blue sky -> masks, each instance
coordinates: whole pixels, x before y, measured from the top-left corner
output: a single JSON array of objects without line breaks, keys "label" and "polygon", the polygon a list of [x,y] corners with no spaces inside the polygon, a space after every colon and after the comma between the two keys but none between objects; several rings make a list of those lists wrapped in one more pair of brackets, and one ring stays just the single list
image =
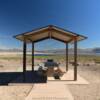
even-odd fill
[{"label": "blue sky", "polygon": [[[45,26],[49,24],[52,24],[66,29],[77,33],[80,34],[84,35],[88,37],[88,39],[83,41],[79,43],[79,47],[82,48],[87,48],[100,47],[100,0],[0,0],[0,48],[22,48],[22,43],[12,37],[14,35],[19,34],[24,32],[29,31],[35,28]],[[49,49],[56,48],[65,48],[65,45],[62,43],[55,41],[46,40],[39,43],[36,43],[36,49],[41,49],[41,50],[45,48],[46,49],[51,48]]]}]

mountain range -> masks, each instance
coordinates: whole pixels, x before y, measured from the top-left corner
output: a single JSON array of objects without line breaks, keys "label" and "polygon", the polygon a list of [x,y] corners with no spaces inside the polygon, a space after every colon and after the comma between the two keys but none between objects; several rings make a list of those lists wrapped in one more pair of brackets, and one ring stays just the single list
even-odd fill
[{"label": "mountain range", "polygon": [[[90,48],[84,49],[78,48],[78,51],[77,49],[78,54],[91,54],[100,53],[100,48]],[[46,53],[55,54],[65,54],[66,50],[64,49],[56,49],[52,50],[35,50],[36,53],[43,53],[46,54],[44,53],[48,54]],[[18,49],[14,48],[15,49],[0,49],[0,52],[22,52],[23,50],[22,49]],[[68,52],[69,50],[69,54],[73,54],[74,50],[73,48],[69,48]],[[31,50],[28,50],[26,51],[31,52]]]}]

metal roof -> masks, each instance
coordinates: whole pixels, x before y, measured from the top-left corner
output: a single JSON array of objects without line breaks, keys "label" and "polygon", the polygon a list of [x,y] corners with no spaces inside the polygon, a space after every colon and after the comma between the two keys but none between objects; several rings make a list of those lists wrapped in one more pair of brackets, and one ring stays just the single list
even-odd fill
[{"label": "metal roof", "polygon": [[80,35],[76,33],[63,29],[53,25],[48,25],[48,26],[40,28],[27,32],[14,36],[15,38],[19,40],[24,41],[27,43],[36,42],[51,38],[65,43],[69,43],[75,41],[73,40],[80,41],[85,39],[88,38],[82,35]]}]

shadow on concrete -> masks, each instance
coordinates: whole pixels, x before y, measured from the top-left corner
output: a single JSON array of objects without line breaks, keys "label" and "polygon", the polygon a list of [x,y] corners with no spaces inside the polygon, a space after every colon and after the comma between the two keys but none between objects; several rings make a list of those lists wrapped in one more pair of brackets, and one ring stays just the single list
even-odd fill
[{"label": "shadow on concrete", "polygon": [[10,83],[46,83],[47,81],[47,76],[41,76],[37,74],[37,71],[31,72],[33,71],[27,71],[24,76],[23,72],[0,72],[0,85],[8,85]]}]

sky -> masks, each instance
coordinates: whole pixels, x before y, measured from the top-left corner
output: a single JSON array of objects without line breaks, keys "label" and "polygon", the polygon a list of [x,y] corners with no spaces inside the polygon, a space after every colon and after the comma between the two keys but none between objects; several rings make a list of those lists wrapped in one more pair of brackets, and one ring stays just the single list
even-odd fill
[{"label": "sky", "polygon": [[[78,45],[79,48],[91,48],[100,47],[100,0],[0,0],[0,49],[5,48],[22,48],[22,42],[19,41],[13,38],[13,36],[21,33],[29,31],[33,29],[45,26],[50,24],[55,25],[60,27],[83,35],[88,37],[88,39],[80,42]],[[51,49],[60,49],[65,48],[65,44],[62,43],[54,40],[52,40],[54,41],[46,40],[35,44],[35,48],[36,50]],[[31,44],[29,47],[30,48]]]}]

